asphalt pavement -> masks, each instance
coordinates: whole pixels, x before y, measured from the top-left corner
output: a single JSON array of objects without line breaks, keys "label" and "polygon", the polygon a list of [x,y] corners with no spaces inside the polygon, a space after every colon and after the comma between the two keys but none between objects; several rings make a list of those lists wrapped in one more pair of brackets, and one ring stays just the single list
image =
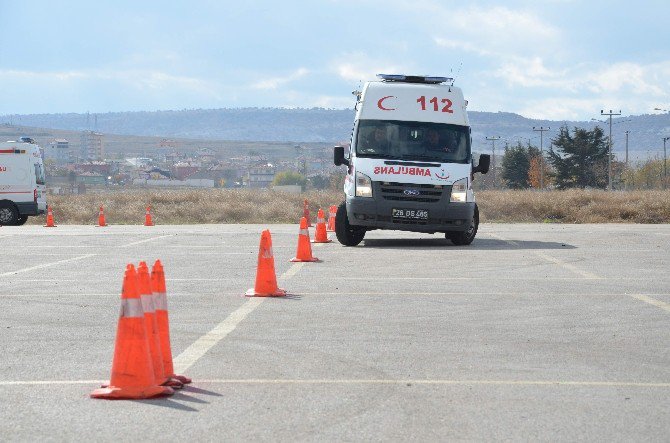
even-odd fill
[{"label": "asphalt pavement", "polygon": [[[670,431],[670,225],[486,224],[472,245],[458,248],[441,236],[388,231],[369,232],[360,247],[346,248],[336,242],[314,245],[313,253],[323,262],[294,264],[298,225],[109,226],[0,227],[0,418],[0,435],[3,441],[254,440],[281,441],[480,440],[604,440],[667,441]],[[161,259],[166,273],[173,352],[176,370],[193,378],[193,383],[169,398],[135,401],[92,400],[88,394],[109,378],[120,303],[120,291],[126,263]],[[282,298],[247,298],[242,295],[254,284],[260,232],[268,227],[272,234],[277,277],[290,296]]]}]

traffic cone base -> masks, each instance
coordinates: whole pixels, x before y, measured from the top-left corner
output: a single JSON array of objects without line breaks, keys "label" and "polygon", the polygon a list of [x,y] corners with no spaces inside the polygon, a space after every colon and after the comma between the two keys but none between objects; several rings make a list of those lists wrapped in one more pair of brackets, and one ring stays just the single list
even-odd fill
[{"label": "traffic cone base", "polygon": [[290,259],[290,262],[321,262],[321,260],[316,257],[313,257],[312,255],[311,259],[300,259],[296,257]]},{"label": "traffic cone base", "polygon": [[90,395],[91,398],[110,399],[144,399],[162,396],[172,395],[174,391],[171,387],[163,386],[135,387],[117,387],[109,386],[94,390]]},{"label": "traffic cone base", "polygon": [[188,377],[181,375],[172,375],[171,378],[179,380],[182,384],[190,384],[192,381],[192,379]]},{"label": "traffic cone base", "polygon": [[245,296],[250,297],[282,297],[287,295],[287,291],[283,289],[279,288],[277,288],[274,292],[270,293],[259,293],[255,291],[255,288],[250,288],[245,294]]},{"label": "traffic cone base", "polygon": [[310,241],[312,242],[310,243],[329,243],[333,241],[334,240],[328,239],[320,241],[318,241],[315,239]]}]

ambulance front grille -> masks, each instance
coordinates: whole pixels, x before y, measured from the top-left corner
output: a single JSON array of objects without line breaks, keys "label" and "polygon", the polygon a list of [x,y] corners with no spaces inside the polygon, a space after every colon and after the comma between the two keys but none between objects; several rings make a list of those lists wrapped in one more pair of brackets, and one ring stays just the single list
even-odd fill
[{"label": "ambulance front grille", "polygon": [[383,199],[387,200],[405,202],[411,202],[432,203],[439,202],[445,192],[450,193],[450,186],[443,186],[428,184],[412,184],[388,182],[377,182],[379,191]]}]

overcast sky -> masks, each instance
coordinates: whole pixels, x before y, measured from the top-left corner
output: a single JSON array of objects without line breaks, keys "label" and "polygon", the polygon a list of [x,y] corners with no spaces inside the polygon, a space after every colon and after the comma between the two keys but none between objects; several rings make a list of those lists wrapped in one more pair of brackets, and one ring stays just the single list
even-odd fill
[{"label": "overcast sky", "polygon": [[462,87],[472,110],[513,112],[534,118],[586,120],[599,115],[600,109],[621,109],[624,115],[651,113],[654,107],[670,108],[670,4],[668,0],[650,1],[525,0],[497,1],[382,0],[182,1],[48,1],[0,0],[0,114],[125,111],[238,107],[310,107],[347,108],[353,105],[352,91],[379,72],[443,75],[456,75],[456,84]]}]

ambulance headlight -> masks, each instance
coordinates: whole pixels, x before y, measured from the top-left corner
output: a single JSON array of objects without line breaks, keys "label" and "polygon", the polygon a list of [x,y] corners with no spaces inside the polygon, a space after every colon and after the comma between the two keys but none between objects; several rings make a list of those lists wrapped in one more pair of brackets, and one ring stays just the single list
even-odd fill
[{"label": "ambulance headlight", "polygon": [[467,197],[468,179],[464,178],[457,181],[452,185],[452,189],[450,201],[453,202],[467,202]]},{"label": "ambulance headlight", "polygon": [[372,182],[370,178],[366,175],[356,171],[356,197],[372,197]]}]

